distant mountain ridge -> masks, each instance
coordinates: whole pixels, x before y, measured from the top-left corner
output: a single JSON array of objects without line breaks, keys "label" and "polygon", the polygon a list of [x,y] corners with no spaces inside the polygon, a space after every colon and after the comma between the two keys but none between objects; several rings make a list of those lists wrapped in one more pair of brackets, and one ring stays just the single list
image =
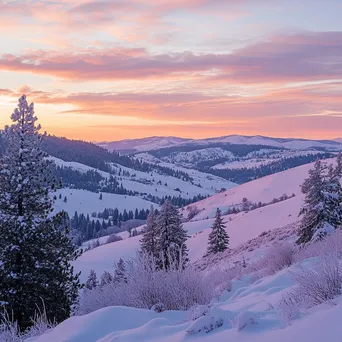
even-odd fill
[{"label": "distant mountain ridge", "polygon": [[175,137],[159,137],[155,136],[138,139],[130,139],[118,141],[104,142],[98,143],[98,145],[111,151],[117,150],[116,151],[124,153],[132,153],[150,151],[163,148],[187,145],[208,145],[218,143],[249,145],[260,145],[269,146],[294,150],[315,148],[320,149],[325,149],[335,151],[342,150],[342,138],[338,138],[333,140],[316,140],[297,138],[276,138],[258,135],[254,136],[234,135],[225,136],[201,139],[191,139]]}]

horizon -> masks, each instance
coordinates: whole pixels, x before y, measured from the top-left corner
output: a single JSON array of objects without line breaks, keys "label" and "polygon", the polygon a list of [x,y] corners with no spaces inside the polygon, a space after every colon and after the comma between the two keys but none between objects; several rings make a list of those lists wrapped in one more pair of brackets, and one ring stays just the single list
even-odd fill
[{"label": "horizon", "polygon": [[[176,0],[171,3],[165,0],[100,1],[64,0],[59,2],[38,0],[21,1],[11,0],[0,3],[1,32],[0,67],[0,128],[7,124],[21,94],[26,94],[29,102],[34,102],[36,113],[44,129],[52,135],[95,142],[145,138],[153,136],[172,136],[196,139],[233,135],[332,140],[341,136],[342,118],[342,69],[341,65],[342,43],[341,2],[337,0],[318,1],[304,0],[300,2],[293,0],[249,0],[224,2],[215,0]],[[318,13],[320,20],[314,20]]]}]

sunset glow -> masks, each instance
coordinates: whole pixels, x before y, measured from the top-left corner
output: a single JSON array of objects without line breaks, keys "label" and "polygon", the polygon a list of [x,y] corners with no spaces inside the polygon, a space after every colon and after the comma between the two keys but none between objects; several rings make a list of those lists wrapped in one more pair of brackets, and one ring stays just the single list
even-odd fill
[{"label": "sunset glow", "polygon": [[56,135],[95,141],[114,140],[159,135],[168,135],[198,138],[235,134],[314,138],[319,139],[342,137],[342,4],[340,0],[158,0],[106,0],[102,1],[64,0],[53,1],[33,0],[0,1],[0,128],[6,124],[19,96],[24,93],[35,103],[36,112],[45,130]]}]

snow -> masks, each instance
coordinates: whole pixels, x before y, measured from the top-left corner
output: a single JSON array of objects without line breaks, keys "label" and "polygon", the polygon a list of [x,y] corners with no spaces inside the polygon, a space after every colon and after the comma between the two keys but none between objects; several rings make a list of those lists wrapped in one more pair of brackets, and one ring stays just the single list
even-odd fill
[{"label": "snow", "polygon": [[[269,202],[285,193],[289,194],[296,193],[295,197],[246,212],[241,212],[237,214],[222,216],[227,223],[227,231],[230,238],[230,248],[235,248],[255,238],[264,232],[287,226],[297,222],[300,208],[303,202],[300,186],[308,175],[308,171],[314,164],[308,164],[256,180],[236,187],[196,203],[201,212],[190,221],[183,224],[190,237],[187,242],[189,250],[189,256],[192,262],[200,259],[206,252],[207,242],[217,207],[221,209],[223,213],[231,204],[241,203],[243,196],[254,202]],[[82,272],[82,279],[86,278],[91,268],[102,274],[105,270],[112,271],[113,265],[120,257],[127,259],[134,257],[139,247],[140,236],[129,238],[124,234],[124,240],[98,247],[83,254],[75,263],[75,269]],[[187,210],[185,208],[184,212],[186,217]]]},{"label": "snow", "polygon": [[274,138],[262,136],[252,136],[230,135],[229,136],[217,137],[205,139],[189,139],[174,137],[150,137],[141,139],[137,139],[98,143],[98,145],[108,149],[109,151],[116,150],[147,151],[167,147],[190,144],[195,145],[204,145],[212,143],[226,143],[235,144],[258,145],[287,148],[296,150],[312,148],[314,147],[319,148],[325,148],[333,150],[342,150],[341,139],[328,140],[324,141],[317,140],[297,139],[293,138],[285,139]]},{"label": "snow", "polygon": [[[123,307],[110,307],[96,311],[84,316],[70,318],[49,332],[40,337],[31,339],[26,342],[60,342],[64,341],[77,342],[136,342],[140,341],[159,342],[211,341],[224,342],[228,341],[241,342],[286,342],[290,341],[313,342],[340,342],[342,333],[340,318],[342,314],[342,295],[330,303],[322,304],[296,316],[289,326],[279,311],[278,304],[281,298],[296,286],[292,275],[303,266],[308,267],[314,264],[314,257],[299,262],[272,275],[266,276],[252,283],[250,276],[245,275],[241,279],[233,281],[231,291],[214,298],[209,306],[202,306],[190,312],[166,311],[158,314],[153,311]],[[295,197],[257,209],[233,215],[224,216],[230,238],[230,247],[234,249],[254,238],[259,236],[262,232],[292,225],[298,220],[298,213],[303,200],[300,187],[313,164],[298,167],[242,185],[202,201],[196,205],[203,211],[194,218],[198,221],[186,222],[184,226],[190,236],[187,242],[191,262],[201,258],[206,249],[208,236],[213,219],[205,216],[212,217],[217,207],[225,207],[238,202],[244,197],[256,202],[260,201],[267,202],[286,193],[296,193]],[[75,263],[75,269],[82,272],[81,276],[83,281],[91,269],[95,269],[99,276],[105,270],[111,271],[114,263],[120,258],[127,259],[134,257],[139,245],[140,235],[100,247],[83,254]],[[262,252],[266,246],[260,246],[258,250],[254,251],[255,255]]]},{"label": "snow", "polygon": [[[119,180],[126,189],[139,192],[147,195],[150,194],[158,197],[169,196],[168,195],[185,198],[192,198],[199,195],[211,195],[216,193],[223,188],[229,189],[235,186],[236,184],[227,180],[191,169],[176,167],[172,164],[166,164],[162,165],[173,169],[185,172],[194,178],[194,185],[187,181],[184,181],[178,178],[166,175],[161,175],[156,172],[144,172],[125,167],[115,163],[111,163],[112,168],[116,170],[120,169],[129,173],[131,176],[120,176]],[[77,162],[67,162],[57,158],[49,157],[49,159],[53,160],[58,166],[71,167],[71,168],[84,173],[88,171],[96,171],[103,177],[109,179],[110,174]],[[136,209],[132,206],[125,209]]]},{"label": "snow", "polygon": [[336,305],[323,304],[299,316],[288,326],[282,321],[277,308],[277,304],[283,295],[287,293],[295,284],[291,275],[302,265],[298,264],[282,270],[274,275],[264,277],[252,284],[246,275],[240,280],[234,281],[231,292],[225,292],[218,298],[213,300],[208,310],[200,309],[202,315],[191,315],[187,312],[166,311],[161,313],[156,313],[151,310],[146,310],[124,307],[108,307],[83,316],[73,317],[62,323],[54,329],[37,338],[31,338],[26,342],[60,342],[64,341],[75,342],[135,342],[142,341],[157,342],[161,341],[170,342],[196,341],[201,342],[213,341],[222,342],[230,341],[239,342],[286,342],[290,341],[313,342],[327,341],[332,342],[340,342],[342,331],[340,320],[342,313],[342,296],[333,301]]},{"label": "snow", "polygon": [[[146,200],[133,196],[115,194],[102,192],[102,200],[99,199],[99,193],[96,193],[85,190],[65,188],[57,190],[55,194],[57,197],[54,207],[56,211],[66,210],[71,217],[76,212],[92,215],[90,214],[94,212],[101,212],[106,208],[117,208],[121,213],[124,209],[131,210],[136,208],[141,209],[149,209],[152,203]],[[67,202],[63,202],[65,195],[67,198]],[[59,199],[59,194],[61,194],[63,198]]]},{"label": "snow", "polygon": [[[308,171],[313,167],[313,163],[310,163],[265,177],[246,183],[213,196],[196,203],[196,205],[201,212],[195,216],[194,220],[199,220],[208,217],[214,217],[215,212],[217,207],[219,207],[223,213],[231,206],[241,203],[243,198],[246,198],[254,203],[261,202],[267,203],[271,202],[274,198],[278,198],[283,194],[301,196],[301,185],[308,176]],[[333,161],[331,160],[327,160],[328,163]]]}]

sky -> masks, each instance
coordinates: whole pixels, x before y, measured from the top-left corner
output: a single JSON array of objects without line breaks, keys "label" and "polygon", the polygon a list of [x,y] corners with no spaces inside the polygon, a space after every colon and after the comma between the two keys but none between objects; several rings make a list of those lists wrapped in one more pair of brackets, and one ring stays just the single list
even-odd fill
[{"label": "sky", "polygon": [[48,133],[71,138],[95,141],[106,141],[162,135],[201,138],[234,134],[329,139],[342,136],[342,0],[96,0],[92,1],[74,0],[0,0],[0,128],[11,122],[9,118],[21,95],[25,94],[30,102],[34,102],[36,113],[43,127]]}]

